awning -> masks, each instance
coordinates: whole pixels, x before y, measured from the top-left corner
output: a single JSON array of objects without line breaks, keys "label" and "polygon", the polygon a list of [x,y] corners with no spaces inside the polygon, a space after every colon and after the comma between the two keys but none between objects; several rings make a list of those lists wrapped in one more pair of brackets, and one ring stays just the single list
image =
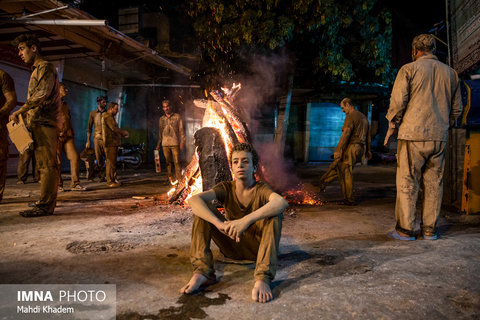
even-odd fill
[{"label": "awning", "polygon": [[0,5],[0,45],[9,45],[16,36],[26,33],[35,33],[40,40],[42,49],[42,55],[49,60],[54,60],[84,58],[96,58],[100,60],[108,59],[121,65],[137,61],[142,61],[148,64],[165,68],[189,76],[190,70],[161,56],[155,51],[140,43],[108,25],[100,21],[92,22],[95,18],[82,10],[69,6],[60,1],[50,0],[32,0],[28,1],[14,0],[1,0]]}]

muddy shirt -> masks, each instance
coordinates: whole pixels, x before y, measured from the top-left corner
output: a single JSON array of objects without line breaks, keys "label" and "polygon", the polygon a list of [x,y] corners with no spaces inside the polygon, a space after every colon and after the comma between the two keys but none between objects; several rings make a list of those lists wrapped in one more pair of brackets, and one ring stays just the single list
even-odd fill
[{"label": "muddy shirt", "polygon": [[265,205],[269,200],[271,193],[273,192],[269,185],[258,180],[254,188],[253,196],[249,204],[245,208],[238,200],[236,194],[236,186],[235,181],[224,181],[213,187],[217,200],[224,206],[226,219],[229,220],[237,220]]},{"label": "muddy shirt", "polygon": [[59,93],[59,82],[58,75],[54,66],[42,58],[38,58],[32,66],[32,72],[29,83],[27,100],[23,106],[18,110],[22,113],[29,111],[30,119],[30,124],[35,124],[53,126],[59,126],[61,119],[61,103]]},{"label": "muddy shirt", "polygon": [[113,115],[109,112],[105,112],[102,119],[102,125],[103,135],[105,147],[113,147],[121,145],[121,132],[115,119]]},{"label": "muddy shirt", "polygon": [[8,106],[4,106],[8,99],[5,97],[5,93],[10,92],[15,92],[15,89],[13,79],[4,71],[0,70],[0,124],[2,132],[0,134],[6,137],[7,135],[7,131],[5,127],[8,120],[9,115],[12,109],[12,108]]},{"label": "muddy shirt", "polygon": [[162,146],[179,146],[181,142],[185,142],[185,136],[182,119],[179,114],[174,113],[169,117],[165,115],[159,118],[159,140]]},{"label": "muddy shirt", "polygon": [[399,126],[398,139],[416,141],[446,141],[448,128],[461,113],[463,108],[461,99],[458,76],[453,69],[439,61],[435,55],[429,54],[421,57],[411,63],[404,65],[398,72],[391,95],[390,104],[386,117],[389,122],[389,127]]},{"label": "muddy shirt", "polygon": [[342,130],[343,132],[346,128],[350,128],[351,132],[348,144],[353,144],[355,143],[365,145],[367,137],[369,124],[366,116],[362,113],[355,109],[346,116]]},{"label": "muddy shirt", "polygon": [[63,100],[62,101],[61,107],[62,123],[61,128],[59,132],[59,136],[63,139],[66,140],[74,137],[73,132],[73,127],[72,123],[71,116],[68,104]]},{"label": "muddy shirt", "polygon": [[97,139],[102,139],[102,119],[103,117],[106,113],[106,111],[99,111],[98,108],[95,110],[90,112],[89,117],[87,131],[88,136],[90,136],[92,131],[92,126],[94,126],[94,138]]}]

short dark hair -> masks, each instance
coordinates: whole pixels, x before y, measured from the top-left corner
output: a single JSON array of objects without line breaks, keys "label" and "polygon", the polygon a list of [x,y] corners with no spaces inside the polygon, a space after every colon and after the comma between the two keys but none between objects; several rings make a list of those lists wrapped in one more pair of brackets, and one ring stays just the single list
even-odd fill
[{"label": "short dark hair", "polygon": [[32,47],[34,45],[36,46],[38,51],[41,52],[41,49],[40,42],[35,34],[22,34],[18,36],[12,41],[13,46],[18,47],[19,44],[21,43],[25,43],[28,47]]},{"label": "short dark hair", "polygon": [[109,110],[112,109],[117,105],[119,105],[118,103],[114,102],[109,102],[107,109]]},{"label": "short dark hair", "polygon": [[107,97],[105,96],[98,96],[97,99],[97,103],[103,100],[107,100]]},{"label": "short dark hair", "polygon": [[351,99],[347,97],[345,98],[341,101],[341,105],[343,102],[343,104],[347,104],[353,106],[354,106],[354,105]]},{"label": "short dark hair", "polygon": [[412,47],[418,50],[426,52],[435,52],[436,48],[436,41],[434,36],[430,34],[420,34],[413,39],[412,43]]},{"label": "short dark hair", "polygon": [[259,160],[258,155],[256,151],[252,145],[248,143],[240,143],[235,145],[234,145],[230,152],[229,156],[230,164],[232,164],[232,157],[234,152],[244,151],[246,152],[250,152],[252,156],[252,160],[254,167],[257,167],[258,165]]}]

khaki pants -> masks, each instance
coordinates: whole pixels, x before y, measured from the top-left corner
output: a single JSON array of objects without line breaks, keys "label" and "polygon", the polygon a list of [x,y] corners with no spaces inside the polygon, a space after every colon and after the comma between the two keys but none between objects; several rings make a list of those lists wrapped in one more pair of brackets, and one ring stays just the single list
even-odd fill
[{"label": "khaki pants", "polygon": [[[177,180],[181,178],[181,173],[179,159],[179,146],[164,146],[162,147],[167,166],[167,172],[169,177],[171,181]],[[175,166],[175,172],[176,178],[172,176],[172,159]]]},{"label": "khaki pants", "polygon": [[[276,272],[278,257],[283,215],[260,220],[251,225],[241,237],[241,241],[237,243],[221,232],[215,227],[206,221],[194,215],[194,221],[192,229],[192,238],[190,252],[191,262],[194,269],[194,273],[199,273],[210,279],[215,279],[215,272],[213,266],[213,257],[209,246],[212,238],[224,256],[236,260],[249,260],[256,261],[256,266],[254,274],[255,280],[261,280],[269,284],[274,279]],[[223,216],[216,212],[217,215],[220,219],[225,220]]]},{"label": "khaki pants", "polygon": [[94,140],[94,148],[97,164],[97,171],[100,178],[102,180],[105,176],[105,161],[106,159],[104,142],[102,138],[99,138],[95,137]]},{"label": "khaki pants", "polygon": [[440,212],[443,194],[443,179],[445,160],[445,150],[446,142],[442,141],[416,141],[398,140],[397,149],[397,173],[396,177],[397,195],[395,213],[397,223],[396,229],[402,232],[413,236],[415,232],[416,210],[416,206],[419,188],[419,183],[422,181],[424,193],[421,210],[422,216],[422,222],[421,227],[424,232],[435,233]]},{"label": "khaki pants", "polygon": [[[7,169],[7,161],[9,153],[8,148],[8,141],[6,135],[4,136],[3,132],[1,133],[0,134],[0,202],[3,198],[3,196],[5,185]],[[5,126],[1,126],[0,130],[7,130]]]},{"label": "khaki pants", "polygon": [[116,146],[114,147],[105,147],[106,159],[106,179],[108,184],[113,183],[115,183],[117,180],[116,168],[117,156],[118,147]]},{"label": "khaki pants", "polygon": [[58,143],[58,148],[57,157],[59,165],[59,185],[63,187],[63,180],[61,174],[61,165],[62,153],[65,152],[67,158],[70,162],[71,180],[71,187],[74,187],[80,183],[79,178],[79,156],[73,138],[68,138],[64,140],[60,137]]},{"label": "khaki pants", "polygon": [[40,198],[36,206],[50,213],[53,213],[56,203],[58,187],[58,175],[59,173],[57,157],[57,128],[55,127],[44,126],[36,124],[32,124],[31,127],[32,136],[34,143],[34,151],[38,169],[40,173],[41,188],[40,193]]},{"label": "khaki pants", "polygon": [[17,173],[18,180],[26,182],[28,177],[28,168],[31,161],[32,164],[32,175],[35,182],[39,181],[40,177],[38,169],[36,165],[36,160],[34,154],[34,149],[33,145],[23,152],[19,154],[19,158],[18,162]]},{"label": "khaki pants", "polygon": [[321,183],[325,185],[333,180],[338,177],[340,183],[343,196],[346,201],[350,202],[354,202],[353,191],[353,166],[358,162],[360,162],[365,151],[363,145],[359,144],[349,144],[343,154],[342,159],[338,162],[336,166],[330,167],[328,171],[320,178]]}]

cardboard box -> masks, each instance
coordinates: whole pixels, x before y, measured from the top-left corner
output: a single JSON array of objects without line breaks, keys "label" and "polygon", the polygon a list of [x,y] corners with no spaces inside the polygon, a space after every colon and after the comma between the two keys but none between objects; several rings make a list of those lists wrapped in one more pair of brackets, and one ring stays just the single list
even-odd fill
[{"label": "cardboard box", "polygon": [[19,116],[19,123],[17,124],[13,121],[7,122],[7,127],[9,134],[10,139],[14,144],[19,152],[22,153],[30,147],[33,142],[32,137],[30,132],[27,128],[23,120],[22,116]]}]

